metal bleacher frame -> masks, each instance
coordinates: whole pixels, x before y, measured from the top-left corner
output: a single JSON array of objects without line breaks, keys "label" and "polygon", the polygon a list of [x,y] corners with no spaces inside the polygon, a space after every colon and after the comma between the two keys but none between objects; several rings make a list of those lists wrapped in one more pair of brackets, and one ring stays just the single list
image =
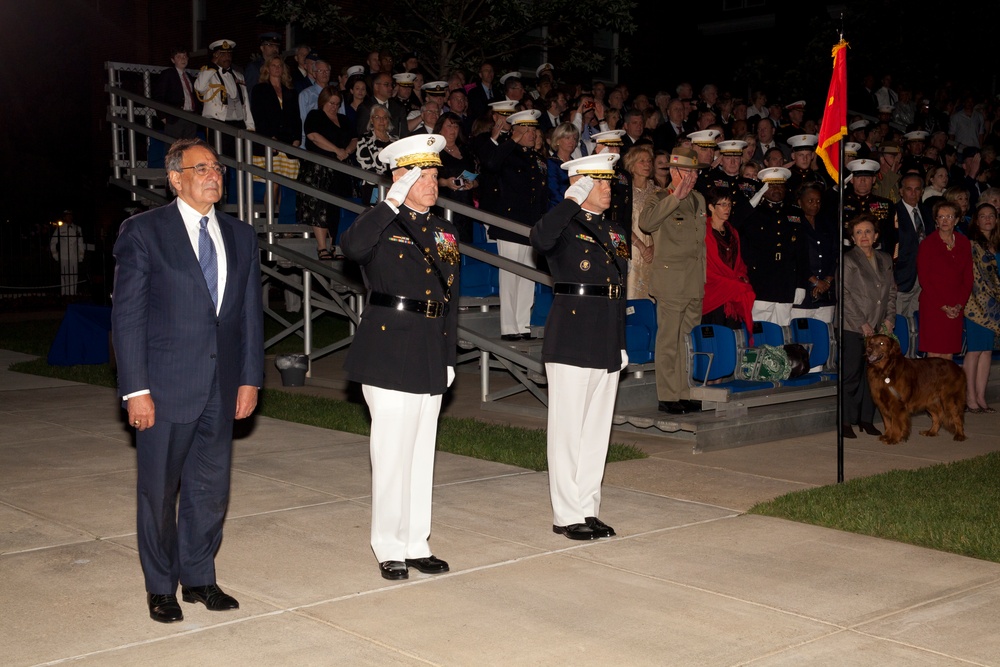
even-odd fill
[{"label": "metal bleacher frame", "polygon": [[[266,306],[264,314],[283,325],[282,331],[264,343],[269,346],[291,335],[302,337],[303,352],[313,361],[349,345],[364,307],[364,286],[346,272],[343,262],[325,263],[303,253],[311,248],[312,227],[296,224],[278,224],[273,189],[265,186],[263,203],[253,201],[253,177],[326,201],[356,214],[367,207],[272,172],[273,154],[279,150],[298,160],[317,163],[378,186],[379,200],[384,198],[389,181],[372,173],[194,114],[151,100],[151,79],[165,67],[107,61],[108,121],[111,127],[112,152],[110,183],[131,193],[132,200],[146,207],[164,205],[171,201],[163,168],[150,168],[147,161],[150,139],[169,144],[174,139],[154,129],[153,119],[158,112],[183,118],[205,128],[224,165],[235,172],[235,204],[220,204],[222,209],[253,225],[258,232],[262,258],[262,285],[279,286],[302,297],[302,318],[292,322]],[[465,317],[477,311],[482,314],[499,305],[498,296],[461,297],[458,306],[463,309],[459,328],[461,353],[459,363],[479,361],[483,404],[497,403],[512,395],[528,392],[546,407],[547,401],[543,363],[525,349],[502,342],[496,333],[476,326],[475,317]],[[461,243],[460,253],[551,287],[551,275],[488,252],[474,245]],[[528,226],[442,198],[437,203],[450,221],[455,213],[467,216],[477,224],[495,225],[528,238]],[[312,322],[326,312],[348,318],[350,335],[325,347],[313,348]],[[518,382],[515,386],[491,392],[489,369],[504,369]],[[255,167],[250,158],[256,145],[265,148],[265,168]],[[235,156],[222,153],[222,134],[235,138]]]}]

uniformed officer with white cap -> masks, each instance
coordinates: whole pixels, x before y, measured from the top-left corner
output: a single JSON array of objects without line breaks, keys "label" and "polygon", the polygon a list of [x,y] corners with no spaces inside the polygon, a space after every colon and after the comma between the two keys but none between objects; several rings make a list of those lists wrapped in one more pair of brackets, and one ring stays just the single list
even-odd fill
[{"label": "uniformed officer with white cap", "polygon": [[[241,129],[254,129],[249,109],[249,96],[243,75],[232,69],[232,54],[236,44],[230,40],[221,39],[211,43],[208,48],[212,51],[212,62],[202,68],[195,82],[194,87],[203,106],[202,116],[220,121]],[[232,155],[232,153],[224,149],[224,153]]]},{"label": "uniformed officer with white cap", "polygon": [[371,543],[382,577],[392,580],[408,579],[408,567],[429,574],[448,572],[448,563],[433,556],[429,544],[436,431],[442,396],[453,380],[456,357],[460,253],[455,225],[430,213],[438,194],[437,168],[441,166],[439,154],[447,142],[441,135],[422,135],[403,138],[382,149],[377,158],[392,170],[393,184],[383,201],[360,215],[340,239],[345,257],[361,265],[369,300],[344,364],[349,380],[360,383],[372,417],[370,444],[372,472],[372,510]]},{"label": "uniformed officer with white cap", "polygon": [[[483,173],[489,180],[490,187],[496,189],[480,203],[487,211],[532,226],[548,208],[547,172],[545,159],[534,148],[537,137],[539,110],[525,110],[506,116],[502,123],[510,128],[509,137],[503,140],[496,125],[487,143],[492,147],[480,155]],[[501,339],[510,342],[531,339],[530,324],[535,285],[532,280],[508,271],[499,270],[500,319]],[[488,236],[497,242],[499,255],[529,267],[535,266],[532,249],[524,235],[491,224]]]},{"label": "uniformed officer with white cap", "polygon": [[734,223],[739,230],[742,243],[741,248],[748,271],[749,279],[756,295],[752,313],[753,320],[773,322],[783,327],[790,324],[793,305],[802,303],[805,298],[810,276],[808,247],[806,243],[801,210],[787,202],[785,185],[791,174],[785,167],[761,169],[757,177],[765,184],[757,194],[761,199],[754,208]]},{"label": "uniformed officer with white cap", "polygon": [[799,190],[805,183],[816,182],[825,183],[823,176],[820,172],[812,167],[814,161],[816,148],[818,144],[818,136],[813,134],[799,134],[788,137],[787,142],[791,150],[792,163],[789,167],[790,175],[786,183],[786,196],[789,202],[794,204],[797,200]]},{"label": "uniformed officer with white cap", "polygon": [[850,173],[850,182],[845,189],[843,200],[843,217],[845,224],[843,239],[846,246],[849,238],[847,223],[863,213],[873,215],[878,222],[878,249],[893,248],[898,237],[894,226],[893,206],[891,201],[874,193],[873,189],[875,179],[881,168],[880,162],[870,159],[856,159],[847,163],[846,167]]},{"label": "uniformed officer with white cap", "polygon": [[607,152],[563,162],[571,180],[564,199],[535,224],[530,235],[532,246],[547,259],[554,281],[554,299],[548,316],[542,354],[549,386],[547,444],[550,496],[553,512],[553,532],[577,541],[614,536],[616,531],[599,519],[602,483],[620,371],[628,364],[624,338],[627,275],[629,252],[624,228],[603,215],[611,203],[611,186],[619,155]]}]

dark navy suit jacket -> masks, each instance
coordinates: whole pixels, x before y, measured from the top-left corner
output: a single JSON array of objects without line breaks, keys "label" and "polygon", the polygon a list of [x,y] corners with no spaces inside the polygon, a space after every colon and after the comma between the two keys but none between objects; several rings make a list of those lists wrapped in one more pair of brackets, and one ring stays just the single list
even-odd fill
[{"label": "dark navy suit jacket", "polygon": [[[894,271],[894,276],[898,291],[907,292],[913,290],[917,277],[917,256],[921,238],[903,201],[895,203],[898,231],[898,252],[895,260]],[[927,233],[927,222],[932,219],[932,214],[929,208],[918,202],[917,209],[919,210],[924,227],[923,236]]]},{"label": "dark navy suit jacket", "polygon": [[114,250],[116,261],[112,317],[112,330],[118,368],[120,396],[149,388],[158,418],[175,423],[191,423],[204,412],[216,375],[223,407],[229,420],[235,416],[237,388],[242,385],[263,386],[263,332],[258,241],[253,227],[220,211],[216,211],[226,252],[227,274],[221,309],[217,314],[176,202],[129,218],[122,224]]}]

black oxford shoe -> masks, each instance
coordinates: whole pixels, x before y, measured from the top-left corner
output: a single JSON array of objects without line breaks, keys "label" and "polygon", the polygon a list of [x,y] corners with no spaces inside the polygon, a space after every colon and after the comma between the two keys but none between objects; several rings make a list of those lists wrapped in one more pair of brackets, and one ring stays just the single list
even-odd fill
[{"label": "black oxford shoe", "polygon": [[557,534],[563,535],[572,540],[593,540],[599,536],[585,523],[579,523],[565,526],[559,526],[553,525],[552,531]]},{"label": "black oxford shoe", "polygon": [[501,335],[501,340],[508,342],[513,342],[522,340],[522,334],[505,334]]},{"label": "black oxford shoe", "polygon": [[585,521],[598,538],[606,538],[615,536],[616,534],[615,530],[596,517],[586,517]]},{"label": "black oxford shoe", "polygon": [[659,401],[658,408],[659,411],[671,414],[686,414],[691,411],[686,407],[682,401]]},{"label": "black oxford shoe", "polygon": [[379,563],[379,568],[382,578],[389,580],[403,580],[408,579],[408,572],[406,562],[389,560]]},{"label": "black oxford shoe", "polygon": [[164,595],[147,593],[147,602],[151,619],[158,622],[167,623],[182,621],[183,617],[182,611],[175,594]]},{"label": "black oxford shoe", "polygon": [[193,603],[202,602],[209,611],[225,611],[239,609],[239,602],[233,597],[225,593],[215,583],[210,585],[194,587],[182,587],[182,599],[188,603]]},{"label": "black oxford shoe", "polygon": [[679,402],[690,412],[698,412],[702,410],[702,405],[701,401],[697,401],[684,399]]},{"label": "black oxford shoe", "polygon": [[408,567],[412,567],[425,574],[437,574],[444,573],[449,571],[449,567],[448,563],[432,555],[426,558],[410,559],[405,559],[405,563]]}]

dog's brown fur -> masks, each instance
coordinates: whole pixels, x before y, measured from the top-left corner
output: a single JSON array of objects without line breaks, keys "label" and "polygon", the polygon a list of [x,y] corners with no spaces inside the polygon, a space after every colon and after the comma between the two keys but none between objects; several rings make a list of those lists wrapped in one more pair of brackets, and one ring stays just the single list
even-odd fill
[{"label": "dog's brown fur", "polygon": [[898,341],[885,335],[874,335],[869,338],[866,345],[868,363],[867,377],[871,394],[884,419],[886,432],[879,439],[886,444],[896,444],[909,438],[911,427],[911,414],[926,410],[932,419],[932,427],[919,433],[926,436],[936,436],[942,425],[953,434],[956,441],[964,441],[964,411],[966,403],[966,379],[960,367],[952,361],[940,358],[908,359],[903,356]]}]

